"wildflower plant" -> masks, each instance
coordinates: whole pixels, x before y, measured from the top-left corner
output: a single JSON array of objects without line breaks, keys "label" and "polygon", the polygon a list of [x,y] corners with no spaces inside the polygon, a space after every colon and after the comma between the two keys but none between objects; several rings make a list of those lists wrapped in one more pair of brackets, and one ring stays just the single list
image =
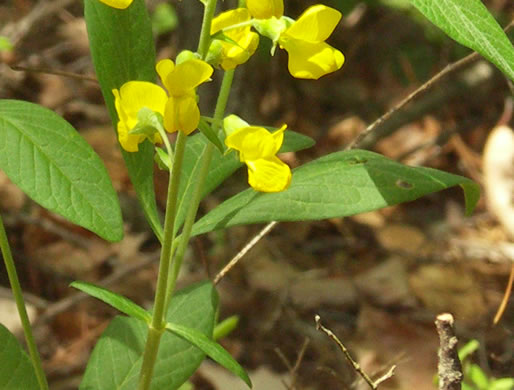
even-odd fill
[{"label": "wildflower plant", "polygon": [[[296,20],[285,15],[283,0],[248,0],[235,9],[216,15],[216,0],[200,0],[205,8],[197,51],[184,51],[175,58],[156,61],[151,25],[144,0],[85,0],[84,5],[93,62],[133,186],[150,227],[162,245],[154,303],[148,310],[121,296],[99,286],[78,281],[71,285],[111,305],[124,314],[113,319],[93,350],[80,389],[177,389],[185,383],[207,355],[252,386],[246,371],[215,340],[224,325],[218,323],[218,298],[214,284],[207,280],[176,292],[175,285],[190,237],[236,225],[277,221],[303,221],[352,215],[416,199],[424,195],[458,185],[464,189],[467,214],[471,213],[479,197],[477,185],[469,179],[429,168],[406,166],[366,150],[350,150],[331,153],[292,170],[280,158],[281,152],[302,150],[313,145],[312,139],[291,130],[285,123],[279,128],[258,126],[226,111],[234,74],[240,66],[251,60],[260,39],[271,39],[273,55],[277,46],[287,52],[289,72],[293,78],[316,79],[337,71],[344,65],[342,51],[325,42],[337,27],[342,16],[339,11],[322,4],[311,5]],[[123,223],[118,200],[102,161],[70,124],[46,108],[25,101],[1,100],[0,105],[0,167],[21,189],[42,206],[95,233],[108,241],[119,241],[123,234]],[[472,48],[497,65],[510,79],[514,81],[514,55],[509,40],[479,0],[469,0],[465,6],[459,0],[448,0],[435,6],[429,0],[411,0],[413,5],[456,40]],[[11,388],[48,389],[47,383],[32,335],[4,227],[0,222],[0,245],[24,329],[29,356],[4,327],[0,327],[0,341],[8,347],[0,351],[0,367],[15,363],[18,368],[8,380]],[[243,165],[247,167],[249,188],[231,197],[198,220],[197,213],[200,202]],[[160,220],[155,199],[153,173],[155,159],[170,173],[164,223]],[[197,86],[222,77],[214,114],[199,111]],[[456,12],[467,20],[461,27],[451,14]],[[167,137],[171,133],[177,133],[174,143]],[[156,83],[159,75],[163,87]]]}]

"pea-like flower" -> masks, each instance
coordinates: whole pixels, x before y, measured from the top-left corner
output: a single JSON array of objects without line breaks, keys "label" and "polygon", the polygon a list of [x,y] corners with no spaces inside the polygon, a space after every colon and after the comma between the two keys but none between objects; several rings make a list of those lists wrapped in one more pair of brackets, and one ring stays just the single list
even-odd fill
[{"label": "pea-like flower", "polygon": [[287,126],[283,125],[280,129],[272,133],[264,128],[255,126],[250,126],[235,115],[231,115],[224,120],[225,129],[231,126],[226,123],[234,120],[244,125],[236,129],[227,136],[225,140],[227,147],[237,150],[239,154],[240,161],[246,164],[248,169],[249,183],[254,190],[262,192],[279,192],[288,188],[291,180],[291,171],[288,165],[281,161],[276,155],[280,148],[283,142],[284,132]]},{"label": "pea-like flower", "polygon": [[125,9],[134,1],[132,0],[99,0],[103,3],[111,7],[118,9]]},{"label": "pea-like flower", "polygon": [[236,26],[245,22],[248,22],[251,18],[249,11],[245,8],[239,8],[237,9],[228,11],[220,14],[212,20],[211,29],[210,33],[212,35],[226,28],[228,29],[223,34],[233,42],[221,41],[220,65],[225,70],[233,69],[238,65],[245,63],[254,53],[259,43],[259,37],[257,33],[251,31],[251,25],[244,25],[240,27],[230,28],[232,26]]},{"label": "pea-like flower", "polygon": [[261,19],[268,19],[272,17],[279,18],[283,16],[284,7],[283,0],[247,0],[246,3],[248,9],[250,13],[254,18]]},{"label": "pea-like flower", "polygon": [[147,108],[163,116],[165,111],[166,102],[168,101],[168,97],[164,89],[153,83],[142,81],[130,81],[122,85],[120,89],[113,89],[112,91],[115,97],[115,106],[119,119],[117,126],[118,138],[121,145],[127,152],[134,152],[138,151],[138,145],[147,138],[154,143],[163,142],[157,130],[152,135],[146,134],[132,134],[131,132],[139,122],[138,115],[142,108]]},{"label": "pea-like flower", "polygon": [[288,28],[280,34],[278,41],[280,47],[286,50],[289,56],[288,63],[288,69],[292,76],[296,78],[307,79],[317,79],[322,76],[340,69],[344,62],[344,56],[340,51],[324,42],[331,34],[337,25],[341,18],[341,13],[335,9],[319,4],[310,7]]},{"label": "pea-like flower", "polygon": [[213,72],[213,68],[203,60],[191,59],[176,65],[169,59],[158,61],[156,69],[163,83],[169,94],[169,98],[166,103],[164,113],[164,126],[167,131],[172,132],[179,130],[187,135],[197,128],[200,118],[200,113],[197,102],[196,87],[209,79]]}]

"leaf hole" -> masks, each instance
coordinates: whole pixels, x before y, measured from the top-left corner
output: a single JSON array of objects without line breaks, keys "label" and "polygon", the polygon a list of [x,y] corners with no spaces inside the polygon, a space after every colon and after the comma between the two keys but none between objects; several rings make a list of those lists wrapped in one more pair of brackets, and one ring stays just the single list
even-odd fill
[{"label": "leaf hole", "polygon": [[396,184],[396,186],[400,188],[409,190],[410,189],[414,188],[414,185],[404,180],[400,179],[398,179],[395,184]]}]

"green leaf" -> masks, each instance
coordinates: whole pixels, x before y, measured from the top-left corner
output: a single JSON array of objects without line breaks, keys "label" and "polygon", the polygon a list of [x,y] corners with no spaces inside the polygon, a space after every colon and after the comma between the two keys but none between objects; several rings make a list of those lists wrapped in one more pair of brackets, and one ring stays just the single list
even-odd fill
[{"label": "green leaf", "polygon": [[11,42],[8,37],[2,36],[0,36],[0,52],[5,51],[5,52],[9,52],[12,51],[13,47],[12,43]]},{"label": "green leaf", "polygon": [[96,153],[68,122],[50,110],[29,102],[10,100],[0,100],[0,169],[31,198],[42,206],[64,217],[74,223],[92,231],[109,241],[119,241],[123,235],[123,226],[118,199],[104,165]]},{"label": "green leaf", "polygon": [[176,324],[170,323],[166,323],[166,329],[171,332],[186,340],[200,349],[211,358],[218,363],[239,377],[251,388],[252,386],[250,379],[245,371],[220,344],[215,342],[197,330]]},{"label": "green leaf", "polygon": [[406,166],[388,159],[382,155],[362,150],[355,150],[330,154],[302,166],[294,170],[290,188],[285,191],[277,193],[259,193],[249,189],[238,194],[224,202],[198,221],[192,229],[195,235],[230,226],[253,223],[261,223],[271,221],[294,221],[315,220],[353,215],[416,199],[424,195],[458,185],[464,189],[467,214],[471,212],[479,197],[479,186],[469,179],[428,168]]},{"label": "green leaf", "polygon": [[480,344],[476,339],[471,339],[473,340],[468,341],[463,347],[459,348],[458,355],[460,360],[462,361],[472,354],[479,348]]},{"label": "green leaf", "polygon": [[467,374],[467,380],[472,383],[476,386],[481,390],[488,390],[489,388],[489,380],[486,375],[483,371],[478,365],[474,364],[472,364],[466,374]]},{"label": "green leaf", "polygon": [[514,387],[514,378],[499,378],[501,379],[496,379],[490,382],[488,390],[512,390]]},{"label": "green leaf", "polygon": [[198,127],[199,131],[211,142],[215,145],[219,152],[223,154],[225,151],[224,147],[221,141],[216,134],[210,125],[209,125],[205,119],[201,118]]},{"label": "green leaf", "polygon": [[10,332],[7,328],[0,324],[0,389],[5,390],[15,390],[19,389],[30,390],[39,390],[40,388],[32,364],[28,355],[22,348],[18,341]]},{"label": "green leaf", "polygon": [[[115,129],[116,129],[118,120],[114,104],[112,89],[119,89],[126,81],[137,80],[155,82],[156,78],[155,63],[155,51],[151,23],[144,0],[136,0],[125,10],[114,9],[98,1],[86,0],[84,13],[87,26],[92,58],[103,95]],[[158,239],[162,241],[163,231],[156,204],[153,184],[154,147],[150,142],[146,141],[139,145],[139,151],[132,153],[121,150],[132,182],[147,219]]]},{"label": "green leaf", "polygon": [[213,338],[214,340],[218,340],[225,337],[231,333],[237,326],[239,322],[239,316],[235,315],[234,315],[225,319],[221,322],[216,325],[213,332]]},{"label": "green leaf", "polygon": [[[177,230],[183,223],[187,209],[186,205],[192,195],[192,189],[198,176],[198,172],[201,163],[200,158],[204,148],[209,141],[200,133],[188,138],[183,165],[183,174],[179,191],[179,202],[175,228]],[[202,198],[213,191],[239,168],[243,165],[239,160],[237,154],[233,151],[222,155],[218,150],[214,150],[213,156],[210,165],[210,170],[202,192]],[[311,138],[288,129],[284,134],[284,141],[279,153],[303,150],[313,146],[315,142]],[[271,131],[276,131],[278,128],[267,128]]]},{"label": "green leaf", "polygon": [[70,286],[75,288],[110,305],[129,316],[139,319],[146,323],[150,323],[151,319],[151,314],[129,299],[123,296],[96,285],[81,281],[75,281],[70,284]]},{"label": "green leaf", "polygon": [[172,31],[176,29],[179,23],[178,17],[174,7],[170,4],[162,2],[156,5],[153,15],[152,19],[152,23],[153,29],[157,35],[165,34]]},{"label": "green leaf", "polygon": [[480,0],[410,0],[413,5],[427,18],[457,42],[476,51],[493,63],[509,78],[514,82],[514,47],[505,33]]},{"label": "green leaf", "polygon": [[[116,317],[106,329],[94,349],[88,364],[80,390],[114,389],[121,390],[132,390],[137,388],[138,379],[147,332],[147,326],[142,322],[129,317]],[[198,367],[205,357],[203,352],[178,336],[165,332],[162,336],[151,386],[151,390],[174,390],[180,387],[192,374]],[[218,297],[212,283],[200,283],[177,292],[172,299],[170,307],[166,317],[166,321],[195,329],[208,337],[212,336],[214,327],[215,315],[218,305]]]}]

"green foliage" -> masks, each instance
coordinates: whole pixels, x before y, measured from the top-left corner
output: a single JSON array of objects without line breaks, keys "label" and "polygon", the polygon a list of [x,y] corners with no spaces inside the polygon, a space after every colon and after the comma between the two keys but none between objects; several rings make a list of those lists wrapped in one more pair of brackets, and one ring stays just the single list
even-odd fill
[{"label": "green foliage", "polygon": [[52,111],[32,103],[13,100],[1,100],[0,111],[0,169],[31,198],[42,206],[61,215],[72,222],[94,232],[109,241],[119,241],[123,235],[123,227],[118,199],[106,170],[100,158],[70,124]]},{"label": "green foliage", "polygon": [[153,30],[155,34],[159,35],[174,31],[178,27],[179,23],[178,17],[174,7],[170,4],[165,2],[160,2],[155,8],[154,12],[152,16],[152,24]]},{"label": "green foliage", "polygon": [[[84,10],[93,61],[102,92],[113,123],[116,129],[118,120],[114,104],[112,89],[118,89],[126,82],[132,80],[155,81],[156,77],[155,64],[155,51],[151,23],[144,0],[135,0],[130,7],[125,10],[120,10],[109,7],[98,1],[84,1]],[[131,179],[146,217],[157,237],[162,241],[163,232],[156,205],[153,179],[154,147],[150,142],[144,142],[137,153],[129,153],[121,149]]]},{"label": "green foliage", "polygon": [[239,318],[236,314],[225,319],[221,322],[217,324],[214,330],[213,334],[213,338],[214,340],[218,340],[225,337],[233,331],[237,326],[239,322]]},{"label": "green foliage", "polygon": [[16,390],[20,389],[27,390],[36,390],[40,389],[32,364],[27,354],[23,349],[15,337],[0,323],[0,389],[5,390]]},{"label": "green foliage", "polygon": [[213,341],[202,333],[196,330],[176,324],[170,323],[166,323],[166,329],[172,333],[175,334],[199,348],[212,359],[239,377],[250,387],[252,387],[251,381],[245,371],[230,355],[230,354],[217,343]]},{"label": "green foliage", "polygon": [[477,365],[471,362],[470,358],[474,352],[481,346],[477,340],[471,340],[459,350],[459,358],[461,359],[462,363],[464,378],[462,385],[462,390],[510,390],[514,388],[514,378],[501,378],[497,379],[488,377],[486,373]]},{"label": "green foliage", "polygon": [[[178,213],[175,226],[177,230],[183,223],[187,209],[185,206],[191,197],[200,167],[200,157],[204,149],[209,141],[200,134],[189,137],[187,144],[183,165],[182,178],[179,193]],[[224,154],[220,153],[219,150],[215,150],[210,165],[210,170],[202,192],[202,199],[207,195],[213,191],[239,168],[243,165],[239,160],[235,152],[231,152]],[[309,137],[293,131],[287,130],[284,134],[284,141],[279,153],[302,150],[314,146],[314,141]],[[267,129],[274,132],[278,129],[269,127]]]},{"label": "green foliage", "polygon": [[[112,389],[129,390],[137,388],[138,379],[147,331],[147,324],[133,318],[123,317],[116,317],[104,332],[94,349],[87,367],[80,389],[85,390]],[[197,368],[205,356],[203,352],[178,336],[165,332],[162,336],[151,386],[151,390],[175,390],[185,382]],[[169,310],[166,316],[168,322],[181,326],[194,329],[202,333],[206,337],[211,338],[213,333],[215,317],[218,305],[218,297],[212,283],[200,283],[177,292],[171,301]]]},{"label": "green foliage", "polygon": [[12,51],[13,47],[13,46],[9,39],[8,38],[4,36],[0,36],[0,52],[5,51],[7,52]]},{"label": "green foliage", "polygon": [[140,320],[146,323],[150,323],[151,319],[151,315],[145,310],[129,299],[99,286],[90,283],[79,281],[75,281],[70,284],[70,286],[82,291],[89,295],[98,299],[110,305],[129,316]]},{"label": "green foliage", "polygon": [[514,81],[514,47],[499,25],[480,0],[410,0],[412,4],[432,22],[452,38],[461,44],[475,50],[497,66],[507,77]]},{"label": "green foliage", "polygon": [[258,193],[251,189],[242,192],[227,200],[206,215],[194,225],[193,231],[195,235],[236,225],[277,221],[301,221],[347,216],[369,211],[400,203],[414,200],[424,195],[458,185],[462,187],[465,194],[467,215],[471,212],[479,197],[479,186],[466,178],[427,168],[406,166],[388,159],[378,154],[361,150],[355,150],[330,154],[302,166],[294,170],[291,185],[287,191],[276,193]]}]

